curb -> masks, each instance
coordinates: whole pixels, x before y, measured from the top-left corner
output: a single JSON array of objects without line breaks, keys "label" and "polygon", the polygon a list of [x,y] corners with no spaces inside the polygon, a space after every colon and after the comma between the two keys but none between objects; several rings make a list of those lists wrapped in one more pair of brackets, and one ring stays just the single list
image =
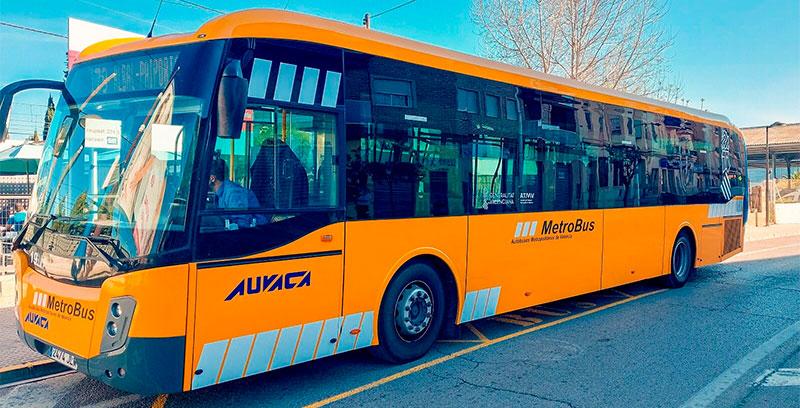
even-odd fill
[{"label": "curb", "polygon": [[0,368],[0,387],[19,382],[69,371],[69,368],[51,360],[41,360],[33,362],[26,363]]}]

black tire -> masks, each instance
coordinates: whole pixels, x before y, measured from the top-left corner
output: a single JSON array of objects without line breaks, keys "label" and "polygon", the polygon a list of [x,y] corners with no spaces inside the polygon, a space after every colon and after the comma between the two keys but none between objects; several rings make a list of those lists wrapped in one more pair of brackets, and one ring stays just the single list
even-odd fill
[{"label": "black tire", "polygon": [[[394,363],[402,363],[417,359],[426,354],[438,337],[442,327],[446,308],[444,286],[435,270],[428,263],[416,262],[403,267],[390,282],[382,299],[378,317],[378,337],[379,345],[370,349],[373,355],[382,360]],[[418,328],[420,332],[413,332]]]},{"label": "black tire", "polygon": [[670,274],[664,277],[663,281],[665,285],[671,288],[680,288],[687,282],[694,273],[695,248],[688,233],[684,231],[676,237],[670,257]]}]

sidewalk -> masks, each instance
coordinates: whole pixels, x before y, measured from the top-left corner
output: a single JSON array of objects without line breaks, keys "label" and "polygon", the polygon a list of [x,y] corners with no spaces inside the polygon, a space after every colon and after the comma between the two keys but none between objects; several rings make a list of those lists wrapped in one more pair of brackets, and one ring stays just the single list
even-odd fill
[{"label": "sidewalk", "polygon": [[16,331],[14,312],[12,307],[0,308],[0,368],[2,368],[46,359],[47,358],[35,352],[25,345],[19,338]]},{"label": "sidewalk", "polygon": [[800,236],[800,224],[777,224],[766,227],[757,227],[748,223],[745,227],[745,236],[744,238],[745,242],[759,241],[761,240],[785,237],[794,236]]}]

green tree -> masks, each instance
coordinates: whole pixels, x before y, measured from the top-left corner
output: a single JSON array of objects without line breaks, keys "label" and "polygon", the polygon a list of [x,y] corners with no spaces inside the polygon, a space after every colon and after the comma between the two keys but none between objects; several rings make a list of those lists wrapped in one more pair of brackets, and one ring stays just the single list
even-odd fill
[{"label": "green tree", "polygon": [[42,140],[46,140],[54,115],[55,111],[55,105],[51,94],[49,96],[47,105],[47,109],[45,113],[44,121],[44,125],[42,135]]}]

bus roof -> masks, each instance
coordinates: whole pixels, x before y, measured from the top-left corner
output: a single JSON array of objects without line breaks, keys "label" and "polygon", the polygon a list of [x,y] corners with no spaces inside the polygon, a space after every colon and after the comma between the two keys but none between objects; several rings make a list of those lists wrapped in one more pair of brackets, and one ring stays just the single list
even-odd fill
[{"label": "bus roof", "polygon": [[529,88],[605,103],[689,119],[725,127],[735,127],[728,118],[722,115],[597,86],[499,62],[388,34],[341,22],[293,12],[269,9],[251,9],[232,13],[215,18],[202,25],[196,32],[135,40],[130,39],[102,42],[89,47],[81,53],[79,62],[110,55],[158,47],[218,39],[239,38],[267,38],[303,41],[328,45],[416,64]]}]

